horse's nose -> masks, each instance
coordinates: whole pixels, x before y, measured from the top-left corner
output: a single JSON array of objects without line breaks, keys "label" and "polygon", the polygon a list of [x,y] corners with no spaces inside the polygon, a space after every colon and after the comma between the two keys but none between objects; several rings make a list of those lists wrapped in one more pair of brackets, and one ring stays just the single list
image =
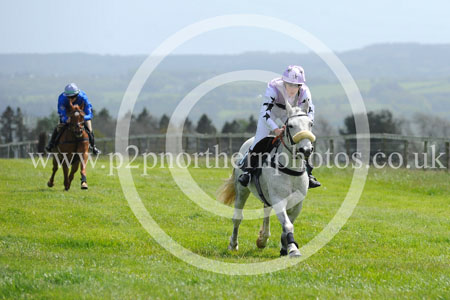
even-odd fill
[{"label": "horse's nose", "polygon": [[309,157],[311,155],[312,149],[311,148],[307,148],[305,151],[305,153],[304,153],[306,157]]},{"label": "horse's nose", "polygon": [[303,147],[299,149],[300,153],[303,153],[306,158],[308,158],[311,154],[313,150],[313,148],[311,147]]}]

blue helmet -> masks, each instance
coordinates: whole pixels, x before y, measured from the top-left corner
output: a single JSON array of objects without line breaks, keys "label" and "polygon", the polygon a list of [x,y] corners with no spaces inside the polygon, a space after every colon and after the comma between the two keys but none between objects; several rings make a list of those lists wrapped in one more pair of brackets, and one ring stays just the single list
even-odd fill
[{"label": "blue helmet", "polygon": [[78,95],[80,91],[76,84],[75,83],[71,83],[67,85],[64,90],[64,95],[68,97],[74,96]]}]

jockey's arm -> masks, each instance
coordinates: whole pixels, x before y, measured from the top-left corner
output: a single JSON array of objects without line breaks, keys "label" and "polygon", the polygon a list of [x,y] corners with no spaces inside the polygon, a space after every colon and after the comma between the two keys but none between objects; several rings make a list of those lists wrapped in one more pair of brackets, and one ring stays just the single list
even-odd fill
[{"label": "jockey's arm", "polygon": [[315,109],[314,105],[312,101],[312,97],[309,88],[305,88],[307,89],[302,93],[301,98],[301,99],[299,102],[299,106],[301,107],[307,104],[305,103],[308,102],[309,102],[309,108],[307,114],[310,119],[314,124],[314,117]]},{"label": "jockey's arm", "polygon": [[58,99],[58,101],[57,110],[60,117],[60,120],[64,123],[66,123],[68,121],[68,117],[67,116],[65,103],[66,97],[63,96],[63,94],[61,94]]},{"label": "jockey's arm", "polygon": [[92,106],[86,94],[84,93],[80,93],[80,95],[79,95],[82,99],[84,103],[84,108],[85,118],[84,116],[85,121],[89,121],[92,119],[93,115],[92,110]]},{"label": "jockey's arm", "polygon": [[275,104],[275,100],[277,96],[275,91],[272,87],[268,86],[264,97],[263,98],[263,103],[261,108],[259,117],[265,124],[268,128],[278,134],[277,131],[280,130],[279,127],[271,117],[272,113],[272,109]]}]

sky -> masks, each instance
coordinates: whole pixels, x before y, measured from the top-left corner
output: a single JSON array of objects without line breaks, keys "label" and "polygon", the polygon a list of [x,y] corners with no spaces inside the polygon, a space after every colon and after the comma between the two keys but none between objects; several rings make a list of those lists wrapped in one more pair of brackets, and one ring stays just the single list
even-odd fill
[{"label": "sky", "polygon": [[[421,1],[416,0],[338,1],[269,1],[265,0],[251,1],[238,0],[220,1],[215,0],[205,1],[192,0],[188,1],[122,1],[112,0],[104,1],[82,0],[72,1],[50,0],[29,1],[21,0],[0,0],[0,53],[59,53],[78,52],[123,55],[149,54],[169,37],[185,27],[199,21],[217,16],[232,14],[255,14],[273,17],[296,24],[311,33],[331,49],[338,52],[365,47],[372,44],[381,43],[414,42],[428,44],[450,43],[450,22],[447,15],[450,10],[450,1],[435,0]],[[251,51],[290,52],[305,52],[308,48],[286,36],[267,30],[243,27],[211,31],[191,40],[176,49],[175,54],[234,54]]]}]

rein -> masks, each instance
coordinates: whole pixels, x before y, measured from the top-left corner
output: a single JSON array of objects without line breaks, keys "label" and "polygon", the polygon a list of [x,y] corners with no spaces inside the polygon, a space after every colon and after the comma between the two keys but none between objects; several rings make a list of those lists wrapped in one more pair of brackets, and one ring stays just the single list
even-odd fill
[{"label": "rein", "polygon": [[[289,129],[288,123],[289,119],[296,117],[300,117],[307,116],[307,114],[299,114],[292,116],[288,117],[283,127],[285,129],[282,134],[276,136],[272,142],[272,144],[275,144],[280,139],[281,143],[288,152],[293,156],[295,155],[291,149],[291,147],[287,146],[283,138],[285,136],[290,139],[289,140],[291,144],[292,145],[296,144],[295,143]],[[270,160],[270,165],[271,167],[279,170],[283,173],[292,176],[302,176],[305,171],[305,169],[298,171],[290,169],[278,162],[278,166],[275,162],[275,156]],[[278,151],[278,147],[277,145],[275,152],[276,154]]]},{"label": "rein", "polygon": [[289,119],[296,117],[300,117],[307,116],[307,114],[300,114],[296,115],[288,117],[283,127],[285,129],[281,135],[276,136],[272,143],[273,145],[279,138],[283,146],[292,154],[290,155],[294,155],[293,151],[287,146],[283,138],[284,134],[285,135],[288,137],[291,144],[292,145],[296,144],[295,143],[293,139],[288,126],[287,125]]}]

